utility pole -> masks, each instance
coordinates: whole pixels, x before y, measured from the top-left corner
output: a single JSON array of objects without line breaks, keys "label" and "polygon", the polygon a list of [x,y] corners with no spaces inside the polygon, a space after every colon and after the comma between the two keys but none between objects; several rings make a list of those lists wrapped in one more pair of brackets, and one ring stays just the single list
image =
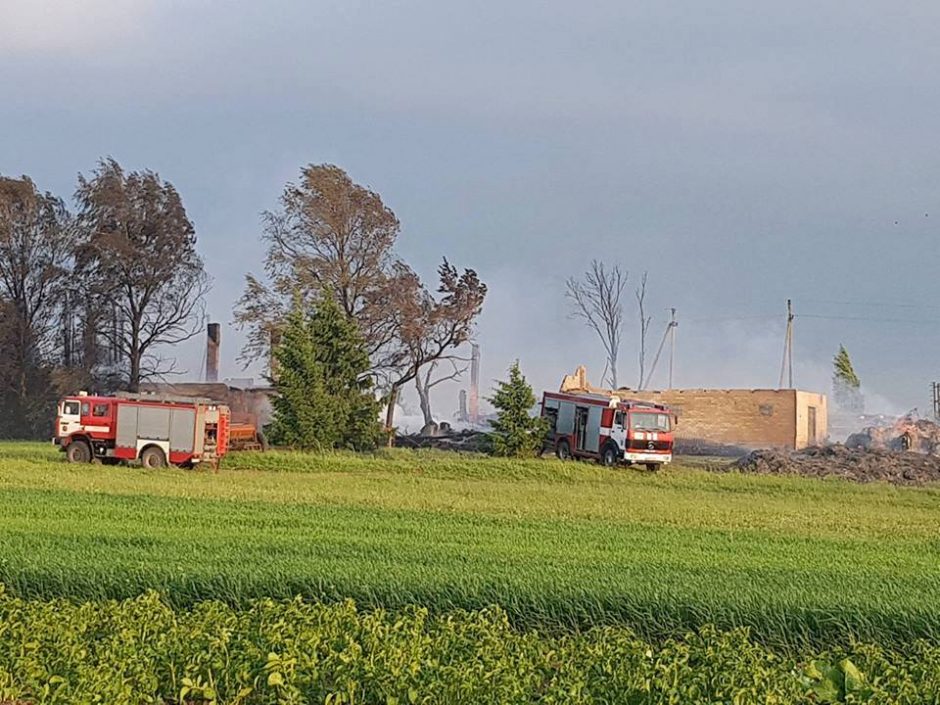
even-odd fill
[{"label": "utility pole", "polygon": [[787,325],[784,344],[784,351],[778,388],[783,388],[784,381],[788,371],[788,388],[793,389],[793,323],[795,316],[793,312],[792,300],[787,299]]},{"label": "utility pole", "polygon": [[672,307],[671,311],[672,317],[668,323],[654,358],[648,374],[640,389],[647,389],[657,366],[667,340],[668,339],[670,343],[669,380],[668,388],[672,390],[675,358],[675,331],[678,324],[676,317],[676,309]]},{"label": "utility pole", "polygon": [[676,350],[676,331],[678,324],[676,317],[676,308],[671,308],[671,319],[669,324],[670,338],[670,359],[669,366],[668,389],[673,389],[674,370]]}]

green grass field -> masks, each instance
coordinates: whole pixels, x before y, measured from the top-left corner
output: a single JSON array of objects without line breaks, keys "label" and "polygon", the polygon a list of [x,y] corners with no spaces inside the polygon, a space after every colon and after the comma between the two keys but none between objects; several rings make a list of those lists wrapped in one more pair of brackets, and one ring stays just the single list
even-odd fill
[{"label": "green grass field", "polygon": [[181,606],[212,597],[239,604],[252,597],[355,598],[361,605],[397,608],[419,603],[437,612],[499,604],[515,625],[553,630],[609,624],[627,625],[648,638],[660,638],[709,623],[723,628],[746,625],[765,643],[829,645],[853,636],[897,645],[912,637],[940,637],[940,490],[708,472],[675,466],[659,474],[545,460],[513,461],[403,452],[373,457],[279,453],[231,455],[220,473],[66,465],[49,445],[7,444],[0,446],[0,581],[13,596],[90,599],[135,596],[153,587]]}]

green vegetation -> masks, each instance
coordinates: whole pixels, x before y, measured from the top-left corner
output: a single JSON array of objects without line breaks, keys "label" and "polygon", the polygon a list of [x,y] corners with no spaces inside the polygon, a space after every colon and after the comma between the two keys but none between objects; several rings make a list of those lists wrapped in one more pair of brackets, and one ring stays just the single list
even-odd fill
[{"label": "green vegetation", "polygon": [[939,490],[669,469],[657,475],[553,460],[516,460],[396,452],[373,455],[232,454],[219,473],[65,465],[45,446],[13,445],[0,449],[0,578],[12,595],[25,597],[126,598],[156,588],[181,607],[212,597],[243,605],[249,598],[305,596],[333,601],[353,597],[363,606],[397,608],[420,603],[436,613],[499,604],[517,627],[557,631],[574,626],[627,625],[648,639],[680,634],[710,623],[722,629],[747,626],[765,644],[824,647],[854,637],[890,645],[940,635],[940,564],[936,534],[940,510]]},{"label": "green vegetation", "polygon": [[838,408],[855,413],[862,413],[864,409],[864,399],[861,393],[861,383],[855,371],[847,350],[841,344],[839,350],[833,361],[833,394],[835,403]]},{"label": "green vegetation", "polygon": [[396,612],[359,610],[350,600],[331,605],[263,600],[238,610],[218,601],[203,602],[191,609],[174,609],[152,592],[129,601],[77,605],[63,601],[22,601],[0,591],[0,702],[139,704],[158,703],[285,705],[305,703],[399,705],[426,703],[609,703],[689,705],[719,703],[752,704],[812,702],[862,702],[895,705],[934,702],[940,687],[940,649],[922,642],[910,645],[904,654],[872,645],[852,644],[847,649],[790,656],[778,654],[751,639],[745,629],[722,633],[710,627],[663,642],[648,642],[619,626],[558,635],[514,629],[501,609],[433,615],[417,607]]},{"label": "green vegetation", "polygon": [[532,417],[530,411],[536,403],[536,398],[531,387],[522,374],[517,360],[510,368],[508,381],[499,381],[493,396],[489,400],[497,411],[497,418],[490,422],[493,430],[491,437],[493,449],[496,455],[511,457],[532,457],[543,443],[547,429],[546,421],[539,417]]},{"label": "green vegetation", "polygon": [[855,371],[846,348],[840,344],[839,350],[833,361],[834,369],[834,379],[849,388],[858,390],[860,387],[860,381]]},{"label": "green vegetation", "polygon": [[274,418],[269,431],[273,442],[294,447],[318,449],[349,448],[359,450],[375,448],[382,435],[378,421],[379,405],[372,392],[372,379],[368,374],[370,362],[364,341],[355,322],[345,315],[329,291],[318,302],[312,315],[307,315],[300,301],[296,301],[287,321],[281,340],[274,353],[277,371],[274,382],[278,392],[273,401]]}]

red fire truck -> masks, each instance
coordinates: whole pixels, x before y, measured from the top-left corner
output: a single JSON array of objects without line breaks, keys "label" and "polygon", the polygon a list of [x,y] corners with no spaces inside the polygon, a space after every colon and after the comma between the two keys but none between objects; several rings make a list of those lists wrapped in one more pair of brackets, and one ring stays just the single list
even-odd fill
[{"label": "red fire truck", "polygon": [[216,464],[228,449],[229,408],[209,400],[148,395],[89,396],[81,392],[78,396],[64,398],[58,404],[54,441],[64,451],[70,463],[90,462],[96,459],[108,464],[139,459],[145,468],[158,468],[171,464],[190,468],[200,463]]},{"label": "red fire truck", "polygon": [[544,392],[541,415],[549,421],[549,443],[559,458],[565,460],[572,457],[596,459],[608,467],[623,462],[630,464],[645,464],[651,471],[672,461],[674,416],[668,407],[662,405],[585,392]]}]

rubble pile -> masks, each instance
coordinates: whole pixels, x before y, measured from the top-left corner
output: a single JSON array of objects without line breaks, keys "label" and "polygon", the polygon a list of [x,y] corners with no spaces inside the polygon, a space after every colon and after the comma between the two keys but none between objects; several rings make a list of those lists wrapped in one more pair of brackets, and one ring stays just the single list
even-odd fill
[{"label": "rubble pile", "polygon": [[894,424],[886,426],[870,426],[857,433],[851,435],[846,441],[846,447],[852,449],[910,451],[931,455],[940,454],[940,425],[926,419],[919,419],[910,414],[898,419]]},{"label": "rubble pile", "polygon": [[917,485],[940,481],[940,456],[910,451],[897,451],[880,448],[851,448],[837,444],[829,446],[811,448],[793,452],[770,450],[757,450],[724,468],[758,474],[794,474],[811,477],[837,477],[858,482],[884,481],[899,485]]},{"label": "rubble pile", "polygon": [[455,430],[445,422],[440,424],[431,424],[422,429],[420,433],[397,435],[395,441],[397,447],[417,449],[433,449],[476,453],[489,451],[488,433],[476,430]]}]

